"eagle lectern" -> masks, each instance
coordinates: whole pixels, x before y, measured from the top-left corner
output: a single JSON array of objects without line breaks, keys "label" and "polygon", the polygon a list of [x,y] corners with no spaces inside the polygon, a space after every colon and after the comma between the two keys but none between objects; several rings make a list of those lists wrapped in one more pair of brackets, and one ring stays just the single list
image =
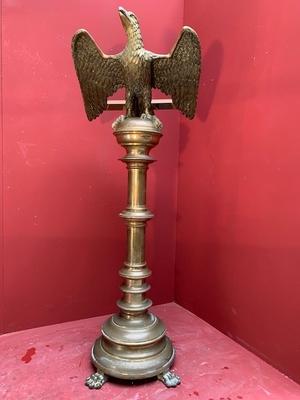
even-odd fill
[{"label": "eagle lectern", "polygon": [[[120,6],[119,14],[128,39],[126,46],[120,54],[108,56],[101,51],[87,31],[81,29],[74,35],[72,43],[72,53],[88,119],[92,120],[99,116],[104,110],[122,108],[122,104],[117,102],[112,103],[107,100],[118,88],[125,87],[126,98],[125,103],[126,114],[119,117],[113,124],[113,130],[119,144],[125,149],[127,153],[120,159],[126,164],[128,171],[128,203],[126,209],[119,214],[127,223],[127,258],[118,274],[123,278],[122,297],[117,303],[120,311],[105,322],[102,328],[101,335],[96,341],[92,349],[92,362],[97,371],[86,379],[86,385],[92,389],[98,389],[103,385],[109,376],[129,380],[134,380],[157,377],[168,387],[176,387],[180,382],[180,378],[170,369],[174,360],[175,351],[170,340],[166,335],[166,330],[163,322],[148,310],[152,303],[145,295],[150,287],[146,280],[151,274],[144,257],[146,222],[154,216],[146,207],[146,176],[148,165],[154,161],[149,151],[160,142],[162,125],[154,113],[154,108],[178,108],[187,118],[194,118],[200,73],[200,47],[197,35],[190,27],[183,27],[178,39],[170,54],[161,55],[145,50],[137,17]],[[152,101],[151,88],[157,88],[166,94],[171,96],[172,100]]]}]

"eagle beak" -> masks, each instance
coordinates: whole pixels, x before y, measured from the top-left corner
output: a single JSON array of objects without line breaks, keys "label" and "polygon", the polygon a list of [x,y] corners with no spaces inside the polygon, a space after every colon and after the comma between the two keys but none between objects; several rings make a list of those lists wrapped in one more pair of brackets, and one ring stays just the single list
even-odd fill
[{"label": "eagle beak", "polygon": [[127,11],[122,7],[119,7],[118,9],[122,24],[126,27],[129,23],[129,19]]}]

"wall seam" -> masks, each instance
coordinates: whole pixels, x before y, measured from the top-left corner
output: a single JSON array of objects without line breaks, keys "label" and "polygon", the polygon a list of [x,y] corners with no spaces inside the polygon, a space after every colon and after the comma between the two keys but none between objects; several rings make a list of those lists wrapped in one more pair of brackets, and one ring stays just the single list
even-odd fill
[{"label": "wall seam", "polygon": [[[179,181],[180,149],[181,128],[181,124],[182,118],[181,114],[179,112],[178,125],[178,130],[177,153],[177,163],[175,183],[175,219],[175,232],[174,259],[174,263],[173,286],[173,298],[176,303],[177,301],[176,278],[177,262],[177,234],[178,212],[178,195]],[[182,22],[182,26],[184,26],[185,17],[185,0],[183,0],[182,3],[181,18]]]},{"label": "wall seam", "polygon": [[2,253],[1,262],[1,284],[0,291],[1,311],[2,317],[0,323],[0,334],[4,332],[5,327],[4,320],[4,313],[5,309],[4,302],[5,298],[4,293],[4,234],[4,138],[3,111],[3,2],[4,1],[0,0],[0,19],[1,23],[0,36],[0,95],[0,102],[1,124],[1,149],[2,147],[1,156],[1,255]]},{"label": "wall seam", "polygon": [[[180,182],[179,183],[180,156],[180,152],[181,132],[182,120],[183,116],[179,113],[179,129],[177,153],[177,164],[176,185],[176,203],[175,208],[176,212],[175,219],[176,223],[175,224],[175,244],[174,271],[174,300],[177,304],[177,292],[176,277],[177,265],[178,243],[178,231],[177,227],[178,223],[178,201],[179,195],[178,197]],[[183,0],[182,5],[182,24],[184,27],[185,23],[185,0]]]}]

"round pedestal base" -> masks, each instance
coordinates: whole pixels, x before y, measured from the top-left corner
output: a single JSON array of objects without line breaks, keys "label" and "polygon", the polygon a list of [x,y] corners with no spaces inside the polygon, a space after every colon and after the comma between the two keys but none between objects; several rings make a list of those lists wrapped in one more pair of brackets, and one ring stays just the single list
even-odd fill
[{"label": "round pedestal base", "polygon": [[102,330],[102,334],[96,341],[92,349],[92,361],[98,372],[102,372],[106,375],[121,379],[133,380],[149,378],[160,375],[168,371],[173,362],[175,355],[175,351],[169,338],[165,336],[165,329],[163,323],[151,313],[147,313],[140,318],[136,319],[125,319],[115,315],[105,322]]},{"label": "round pedestal base", "polygon": [[[121,379],[132,380],[143,379],[157,376],[162,374],[167,371],[168,371],[174,360],[175,352],[169,338],[165,337],[162,340],[164,346],[162,350],[154,356],[149,357],[147,358],[143,357],[142,353],[140,358],[135,357],[139,354],[139,349],[132,349],[131,351],[127,348],[127,357],[120,357],[106,352],[103,347],[102,343],[103,337],[101,337],[96,340],[92,350],[92,362],[99,372],[100,371],[109,376]],[[134,358],[130,358],[130,352],[134,353]],[[156,345],[152,345],[153,348]]]}]

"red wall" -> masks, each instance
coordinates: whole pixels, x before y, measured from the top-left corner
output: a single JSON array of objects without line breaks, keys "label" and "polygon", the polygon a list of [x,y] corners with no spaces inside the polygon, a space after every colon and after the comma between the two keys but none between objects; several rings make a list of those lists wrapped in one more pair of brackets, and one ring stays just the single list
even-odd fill
[{"label": "red wall", "polygon": [[[124,153],[112,135],[111,124],[118,114],[110,112],[103,115],[100,120],[90,123],[85,116],[80,92],[71,57],[70,45],[72,36],[77,29],[83,27],[89,30],[106,53],[117,53],[125,43],[125,37],[117,11],[120,1],[106,0],[42,1],[38,0],[16,1],[3,0],[3,7],[3,151],[3,183],[4,215],[3,232],[4,248],[1,255],[0,291],[1,333],[113,312],[119,293],[119,278],[117,272],[125,255],[125,226],[117,214],[126,206],[126,168],[118,159]],[[165,134],[160,145],[153,153],[159,161],[151,167],[149,174],[149,205],[156,215],[156,219],[149,224],[148,239],[148,262],[154,273],[151,296],[155,303],[172,301],[174,292],[175,223],[179,116],[175,111],[159,115],[165,124]],[[146,46],[157,52],[166,52],[173,44],[182,25],[183,0],[175,0],[167,4],[155,0],[148,4],[135,0],[123,2],[123,6],[134,10],[140,18]]]},{"label": "red wall", "polygon": [[176,297],[177,301],[300,382],[300,177],[300,49],[299,45],[300,29],[300,2],[296,0],[281,1],[255,0],[244,1],[228,0],[190,0],[185,2],[185,24],[193,26],[201,37],[203,49],[203,68],[197,117],[191,122],[182,119],[180,138],[180,153],[176,269]]},{"label": "red wall", "polygon": [[[178,302],[197,314],[295,379],[300,381],[300,234],[299,191],[300,145],[298,127],[300,123],[300,52],[298,43],[300,3],[296,0],[288,0],[284,3],[264,0],[247,0],[240,2],[232,0],[186,0],[184,23],[193,26],[200,33],[203,49],[203,68],[197,117],[191,122],[181,118],[177,224],[175,226],[179,121],[177,111],[159,114],[165,125],[165,136],[153,154],[160,160],[149,169],[149,206],[157,215],[148,228],[148,261],[154,272],[151,296],[156,303],[171,301],[174,295],[175,234],[177,229],[176,271],[175,294]],[[126,169],[117,159],[123,152],[114,139],[110,126],[118,113],[106,113],[97,121],[89,123],[85,117],[81,97],[70,54],[70,41],[75,30],[81,27],[88,29],[107,53],[119,51],[126,40],[117,13],[118,0],[75,0],[71,2],[27,0],[22,2],[3,0],[2,70],[3,74],[1,113],[3,120],[1,134],[3,138],[0,187],[1,231],[0,288],[0,333],[112,312],[119,294],[117,271],[125,255],[125,228],[117,215],[126,203]],[[140,18],[146,46],[157,52],[166,52],[172,46],[183,23],[183,0],[141,2],[136,0],[126,0],[122,5],[134,10]]]}]

